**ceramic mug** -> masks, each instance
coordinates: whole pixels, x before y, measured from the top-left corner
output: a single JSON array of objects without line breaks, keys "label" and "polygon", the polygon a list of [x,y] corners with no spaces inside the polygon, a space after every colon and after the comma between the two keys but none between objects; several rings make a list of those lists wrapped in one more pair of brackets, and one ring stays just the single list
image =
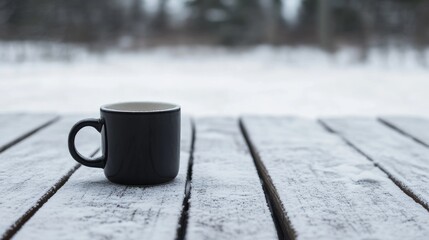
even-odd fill
[{"label": "ceramic mug", "polygon": [[[163,183],[173,179],[178,175],[180,156],[180,106],[174,104],[157,102],[126,102],[103,105],[100,109],[101,118],[97,119],[85,119],[75,124],[72,128],[69,134],[68,143],[69,150],[73,158],[78,162],[88,167],[103,168],[106,177],[112,182],[122,184],[142,185]],[[79,130],[88,126],[93,127],[102,134],[102,156],[92,160],[84,157],[76,150],[75,141],[75,137]]]}]

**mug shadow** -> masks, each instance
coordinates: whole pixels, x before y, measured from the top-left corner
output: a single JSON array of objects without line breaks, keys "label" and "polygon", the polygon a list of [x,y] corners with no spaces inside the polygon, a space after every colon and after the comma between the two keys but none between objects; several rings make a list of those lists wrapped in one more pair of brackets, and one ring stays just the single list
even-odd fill
[{"label": "mug shadow", "polygon": [[83,188],[87,189],[89,188],[93,188],[118,187],[139,188],[159,188],[174,184],[177,180],[176,178],[170,181],[164,183],[147,185],[132,185],[120,184],[112,182],[107,179],[99,178],[101,179],[96,179],[84,181],[82,181],[76,184],[78,188]]}]

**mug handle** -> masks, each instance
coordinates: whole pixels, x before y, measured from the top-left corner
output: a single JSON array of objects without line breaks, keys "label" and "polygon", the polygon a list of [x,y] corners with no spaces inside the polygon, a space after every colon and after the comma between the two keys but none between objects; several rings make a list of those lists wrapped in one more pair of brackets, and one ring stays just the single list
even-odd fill
[{"label": "mug handle", "polygon": [[71,129],[68,138],[68,145],[69,151],[72,156],[75,160],[83,165],[90,167],[100,168],[104,168],[106,161],[105,157],[103,156],[100,157],[92,160],[87,158],[83,156],[76,150],[75,141],[76,134],[83,128],[89,126],[94,128],[99,132],[101,132],[103,124],[104,124],[102,120],[100,119],[84,119],[75,124]]}]

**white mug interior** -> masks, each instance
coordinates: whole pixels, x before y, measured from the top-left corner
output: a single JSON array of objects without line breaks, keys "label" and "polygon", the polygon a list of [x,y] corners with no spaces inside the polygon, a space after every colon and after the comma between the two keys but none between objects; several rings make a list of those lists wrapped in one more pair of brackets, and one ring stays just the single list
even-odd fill
[{"label": "white mug interior", "polygon": [[113,112],[132,112],[137,113],[142,112],[140,113],[149,112],[159,112],[170,111],[179,110],[180,108],[181,107],[175,104],[159,102],[123,102],[121,103],[116,103],[103,105],[101,108],[102,111]]}]

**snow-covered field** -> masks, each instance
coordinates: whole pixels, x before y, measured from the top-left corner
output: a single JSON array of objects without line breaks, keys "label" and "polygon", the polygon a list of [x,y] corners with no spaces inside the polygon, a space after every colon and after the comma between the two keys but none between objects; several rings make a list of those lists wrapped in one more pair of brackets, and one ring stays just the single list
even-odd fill
[{"label": "snow-covered field", "polygon": [[283,47],[283,48],[260,47],[244,50],[196,47],[168,47],[130,52],[113,51],[103,54],[88,53],[79,48],[68,48],[64,59],[59,59],[36,48],[26,47],[17,48],[7,44],[0,44],[0,112],[21,111],[88,112],[96,114],[101,104],[122,101],[166,101],[180,104],[184,112],[196,115],[236,115],[245,113],[266,114],[289,114],[312,117],[316,116],[401,114],[429,116],[429,67],[423,67],[413,50],[384,52],[373,50],[365,64],[357,61],[357,53],[351,49],[344,49],[333,55],[328,55],[316,49]]}]

